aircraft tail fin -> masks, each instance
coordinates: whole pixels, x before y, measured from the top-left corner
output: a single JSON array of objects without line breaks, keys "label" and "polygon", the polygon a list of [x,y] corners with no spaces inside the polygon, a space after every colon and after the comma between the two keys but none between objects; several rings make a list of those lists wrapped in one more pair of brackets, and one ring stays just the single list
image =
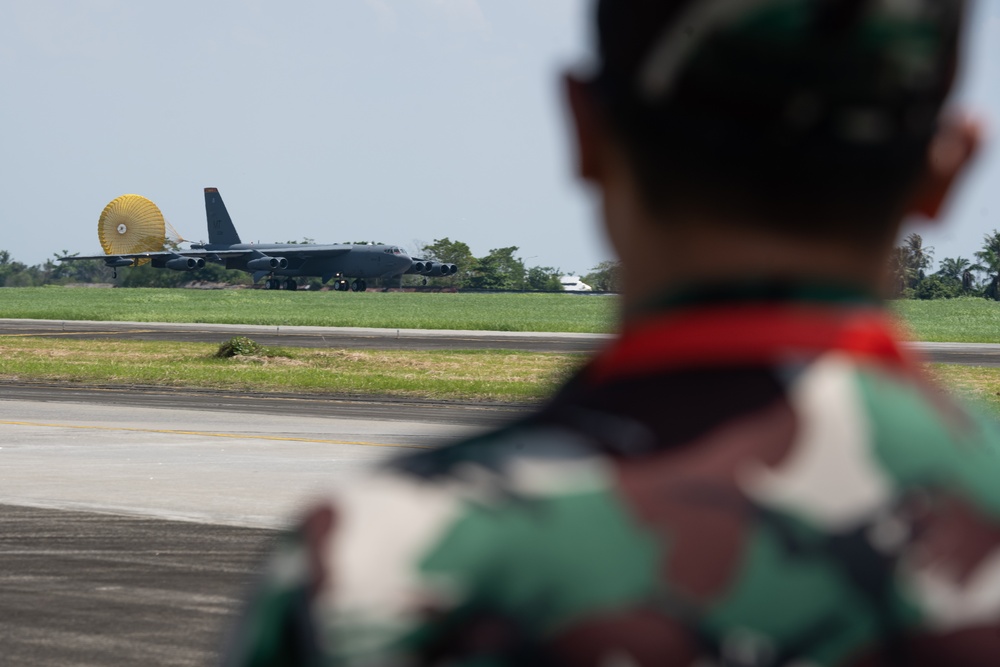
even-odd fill
[{"label": "aircraft tail fin", "polygon": [[204,188],[208,233],[208,243],[212,245],[230,245],[242,243],[217,188]]}]

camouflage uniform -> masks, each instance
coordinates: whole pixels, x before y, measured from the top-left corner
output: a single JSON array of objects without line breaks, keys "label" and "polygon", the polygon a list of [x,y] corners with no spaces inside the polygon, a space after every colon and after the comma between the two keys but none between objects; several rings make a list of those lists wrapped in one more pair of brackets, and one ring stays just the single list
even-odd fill
[{"label": "camouflage uniform", "polygon": [[897,343],[878,304],[827,290],[768,289],[752,294],[704,294],[674,301],[632,323],[537,415],[502,430],[458,445],[399,459],[361,486],[330,498],[330,509],[318,510],[276,551],[231,652],[230,664],[417,665],[838,665],[1000,664],[1000,436],[996,428],[933,389]]}]

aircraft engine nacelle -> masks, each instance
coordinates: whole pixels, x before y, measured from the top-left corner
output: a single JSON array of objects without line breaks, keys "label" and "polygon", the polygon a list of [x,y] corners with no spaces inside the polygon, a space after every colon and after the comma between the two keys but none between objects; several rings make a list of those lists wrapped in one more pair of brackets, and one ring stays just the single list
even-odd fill
[{"label": "aircraft engine nacelle", "polygon": [[436,263],[428,267],[426,273],[431,276],[440,277],[452,275],[453,273],[457,272],[457,266],[452,264],[438,264]]},{"label": "aircraft engine nacelle", "polygon": [[120,267],[124,267],[133,265],[134,260],[125,258],[114,258],[110,259],[106,259],[105,264],[106,266],[115,268]]},{"label": "aircraft engine nacelle", "polygon": [[262,257],[248,261],[247,268],[254,271],[270,271],[287,268],[288,264],[287,259],[283,257]]},{"label": "aircraft engine nacelle", "polygon": [[205,260],[201,258],[185,257],[179,257],[165,261],[165,267],[172,270],[181,271],[192,271],[198,269],[204,268],[205,264]]},{"label": "aircraft engine nacelle", "polygon": [[429,260],[414,260],[409,269],[404,273],[411,274],[417,274],[434,277],[445,276],[451,275],[457,273],[458,267],[453,264],[445,264],[436,262]]}]

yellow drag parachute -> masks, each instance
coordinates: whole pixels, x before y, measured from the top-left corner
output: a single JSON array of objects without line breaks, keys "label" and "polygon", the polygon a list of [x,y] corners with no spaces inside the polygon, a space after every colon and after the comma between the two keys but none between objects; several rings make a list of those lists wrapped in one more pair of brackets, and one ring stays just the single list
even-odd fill
[{"label": "yellow drag parachute", "polygon": [[[125,194],[111,201],[104,209],[100,216],[98,226],[98,234],[103,250],[109,255],[151,252],[163,250],[166,237],[166,226],[164,218],[158,207],[147,198],[134,194]],[[137,265],[147,263],[148,259],[138,260]]]}]

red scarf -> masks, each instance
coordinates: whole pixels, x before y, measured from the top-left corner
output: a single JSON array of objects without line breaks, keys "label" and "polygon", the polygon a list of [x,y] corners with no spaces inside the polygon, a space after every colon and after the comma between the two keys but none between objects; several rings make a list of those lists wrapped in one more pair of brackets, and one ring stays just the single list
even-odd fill
[{"label": "red scarf", "polygon": [[584,374],[587,381],[600,383],[608,380],[694,366],[768,365],[785,361],[807,360],[825,352],[836,351],[906,369],[912,366],[912,357],[903,351],[897,342],[896,327],[887,315],[877,307],[836,306],[807,303],[784,303],[764,302],[694,307],[647,318],[625,327],[622,337],[597,356]]}]

